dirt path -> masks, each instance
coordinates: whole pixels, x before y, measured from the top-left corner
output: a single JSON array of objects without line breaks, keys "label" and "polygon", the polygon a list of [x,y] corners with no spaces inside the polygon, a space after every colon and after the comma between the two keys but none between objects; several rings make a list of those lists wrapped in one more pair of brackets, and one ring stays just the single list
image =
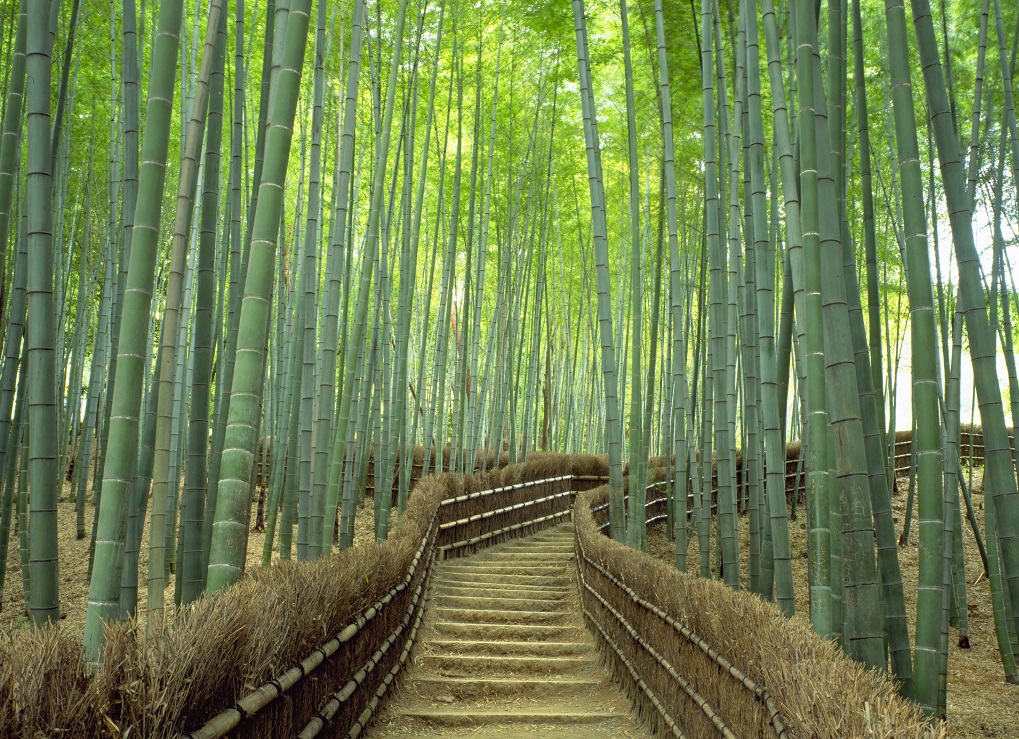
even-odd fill
[{"label": "dirt path", "polygon": [[450,736],[628,738],[651,736],[630,711],[625,695],[611,683],[608,672],[601,664],[580,616],[571,523],[526,538],[504,543],[467,558],[437,563],[431,577],[430,596],[421,636],[399,694],[384,708],[367,737],[446,737]]}]

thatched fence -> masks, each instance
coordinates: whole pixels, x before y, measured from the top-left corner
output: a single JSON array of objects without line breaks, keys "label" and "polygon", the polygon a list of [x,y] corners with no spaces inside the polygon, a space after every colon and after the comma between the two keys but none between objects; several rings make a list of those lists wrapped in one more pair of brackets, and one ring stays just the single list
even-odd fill
[{"label": "thatched fence", "polygon": [[414,642],[432,560],[441,552],[453,556],[562,521],[571,514],[573,478],[605,469],[600,458],[538,455],[526,463],[471,476],[433,475],[417,484],[406,512],[385,542],[365,544],[313,562],[284,561],[270,568],[253,570],[227,591],[203,599],[152,633],[135,623],[110,625],[103,666],[90,674],[80,643],[54,628],[30,629],[0,638],[0,737],[33,737],[38,735],[172,737],[358,736],[393,683]]},{"label": "thatched fence", "polygon": [[[830,642],[820,639],[803,619],[786,619],[775,606],[749,593],[734,591],[720,582],[691,576],[647,555],[611,540],[602,533],[607,526],[607,486],[577,495],[574,521],[583,614],[618,682],[624,685],[643,718],[662,736],[783,738],[802,737],[945,737],[945,726],[929,725],[919,708],[901,698],[886,675],[865,670]],[[665,494],[650,485],[646,505],[649,525],[664,516]]]},{"label": "thatched fence", "polygon": [[[54,629],[30,630],[0,639],[0,737],[34,737],[38,735],[180,737],[359,736],[396,683],[416,639],[432,562],[439,556],[458,556],[574,517],[584,613],[606,656],[641,712],[661,734],[699,736],[837,737],[842,736],[917,736],[929,730],[918,710],[897,696],[887,677],[864,671],[800,622],[786,620],[772,605],[717,583],[690,577],[606,538],[597,530],[604,518],[606,463],[601,457],[534,454],[528,462],[474,476],[440,475],[422,479],[388,541],[361,546],[312,562],[289,562],[250,572],[230,590],[203,599],[151,634],[134,624],[110,626],[103,667],[89,673],[80,644]],[[664,514],[664,495],[652,488],[648,495],[651,520]]]}]

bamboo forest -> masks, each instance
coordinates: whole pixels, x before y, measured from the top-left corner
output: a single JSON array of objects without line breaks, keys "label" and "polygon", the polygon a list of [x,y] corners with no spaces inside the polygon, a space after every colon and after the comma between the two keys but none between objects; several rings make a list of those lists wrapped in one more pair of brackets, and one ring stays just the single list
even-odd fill
[{"label": "bamboo forest", "polygon": [[1019,417],[1019,134],[1015,98],[1019,8],[1014,0],[287,0],[0,0],[0,737],[404,736],[1009,737],[1019,733],[1019,459],[1012,430]]}]

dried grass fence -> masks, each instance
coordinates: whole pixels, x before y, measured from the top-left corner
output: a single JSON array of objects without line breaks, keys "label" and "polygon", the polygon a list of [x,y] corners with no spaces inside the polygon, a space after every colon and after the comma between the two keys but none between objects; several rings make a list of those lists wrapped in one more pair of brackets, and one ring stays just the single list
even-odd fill
[{"label": "dried grass fence", "polygon": [[[901,698],[886,675],[867,670],[844,655],[835,645],[819,638],[802,619],[786,619],[774,605],[748,593],[734,591],[719,582],[693,577],[601,534],[606,512],[607,487],[577,494],[574,519],[582,608],[604,656],[619,683],[625,685],[640,714],[660,735],[696,737],[762,737],[837,739],[843,737],[946,737],[944,725],[930,724],[917,707]],[[661,495],[654,486],[648,488],[648,511],[660,506]]]},{"label": "dried grass fence", "polygon": [[[801,449],[799,442],[794,442],[787,445],[784,477],[786,496],[791,497],[794,490],[802,497],[806,492],[806,473],[800,459]],[[975,466],[984,466],[984,450],[982,434],[979,426],[964,424],[960,431],[960,463]],[[912,432],[907,430],[895,433],[893,457],[895,477],[909,477],[912,460]],[[646,514],[649,518],[648,525],[666,518],[668,502],[665,498],[672,493],[667,491],[666,480],[660,479],[647,487],[647,507]],[[660,474],[673,460],[663,457],[650,459],[649,467]],[[736,480],[738,487],[743,485],[743,467],[742,450],[736,449]],[[717,462],[713,462],[712,495],[712,509],[717,508],[714,496],[717,491]],[[693,495],[688,483],[687,511],[693,509]],[[608,509],[607,503],[593,512]],[[605,522],[601,528],[607,531],[608,526]],[[762,459],[762,476],[765,472],[764,463]],[[1010,428],[1008,436],[1013,437],[1013,432]]]},{"label": "dried grass fence", "polygon": [[[393,507],[397,505],[398,491],[403,467],[410,465],[410,479],[412,487],[422,476],[425,448],[421,445],[417,445],[411,450],[396,450],[395,455],[395,464],[393,474],[387,485],[381,484],[382,489],[387,487],[391,490]],[[256,487],[267,489],[271,479],[272,468],[271,439],[261,439],[254,469]],[[504,467],[511,463],[508,451],[497,455],[492,450],[478,449],[476,453],[476,468],[487,470]],[[369,448],[364,487],[364,496],[374,497],[376,485],[375,478],[377,469],[373,442]],[[448,444],[443,450],[433,450],[430,468],[441,457],[443,469],[447,470],[451,468],[452,450]]]},{"label": "dried grass fence", "polygon": [[446,474],[422,479],[388,541],[360,546],[314,562],[284,562],[267,569],[252,570],[229,590],[203,599],[151,634],[136,623],[110,625],[104,664],[90,675],[80,643],[54,628],[30,629],[0,637],[0,737],[181,737],[358,736],[394,681],[415,639],[430,566],[440,547],[453,556],[560,521],[571,512],[570,476],[579,475],[581,487],[602,484],[605,464],[601,458],[535,454],[527,463],[468,477]]},{"label": "dried grass fence", "polygon": [[[665,479],[666,467],[660,467],[650,471],[650,477],[655,479],[645,488],[645,526],[649,527],[669,519],[669,506],[672,501],[671,480]],[[609,504],[607,501],[591,507],[591,512],[601,522],[597,524],[598,530],[603,534],[608,531],[610,523],[608,517]],[[687,513],[693,510],[693,493],[688,491],[687,500]],[[624,493],[624,506],[629,512],[630,498],[628,493]],[[711,506],[713,511],[717,510],[717,503],[713,500]],[[628,482],[624,477],[624,491]]]}]

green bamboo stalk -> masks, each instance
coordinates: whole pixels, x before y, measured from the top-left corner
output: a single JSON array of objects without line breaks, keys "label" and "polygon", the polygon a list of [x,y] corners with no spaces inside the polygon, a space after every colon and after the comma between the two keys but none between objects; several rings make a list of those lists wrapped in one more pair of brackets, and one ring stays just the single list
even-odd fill
[{"label": "green bamboo stalk", "polygon": [[760,75],[759,44],[755,2],[746,14],[747,90],[750,135],[749,160],[753,214],[754,255],[756,262],[757,329],[760,339],[760,370],[766,477],[765,490],[772,541],[776,602],[785,614],[791,616],[795,610],[787,513],[785,503],[785,450],[780,419],[785,413],[778,405],[777,362],[774,325],[775,245],[770,241],[766,215],[766,197],[764,181],[764,151]]},{"label": "green bamboo stalk", "polygon": [[303,375],[301,368],[304,352],[304,303],[299,292],[306,277],[300,265],[299,253],[295,248],[293,256],[295,268],[292,273],[300,276],[292,288],[290,301],[292,308],[288,313],[290,317],[290,367],[287,380],[289,401],[285,407],[287,412],[280,420],[281,431],[286,433],[286,467],[283,481],[282,506],[283,517],[280,532],[280,559],[290,559],[294,524],[298,523],[297,549],[299,559],[307,558],[307,539],[301,542],[301,533],[307,534],[306,524],[301,532],[299,504],[300,412]]},{"label": "green bamboo stalk", "polygon": [[[203,523],[203,569],[207,572],[223,456],[226,440],[226,427],[230,412],[232,382],[235,372],[240,311],[251,252],[252,234],[259,196],[263,170],[270,87],[273,65],[273,50],[276,46],[276,8],[274,0],[267,0],[259,101],[259,110],[256,127],[255,151],[250,188],[250,203],[246,213],[246,231],[242,242],[239,225],[232,227],[230,289],[226,338],[222,354],[224,359],[220,375],[218,398],[214,411],[215,421],[209,458],[209,481]],[[239,191],[234,196],[234,208],[239,212],[241,199]],[[240,135],[232,146],[238,151],[231,158],[239,157]],[[280,29],[279,35],[282,39],[285,35]]]},{"label": "green bamboo stalk", "polygon": [[[813,38],[813,8],[808,2],[799,1],[795,7],[797,30],[796,73],[798,89],[800,150],[800,215],[802,227],[805,345],[808,454],[807,465],[808,509],[810,513],[808,536],[810,564],[810,608],[811,626],[825,639],[842,629],[834,614],[832,543],[833,534],[829,521],[831,496],[828,489],[836,483],[828,479],[831,465],[824,363],[824,337],[821,295],[821,256],[815,113]],[[783,187],[788,188],[790,183],[783,178]]]},{"label": "green bamboo stalk", "polygon": [[863,34],[859,0],[853,0],[851,8],[853,20],[854,75],[855,84],[854,103],[858,123],[860,167],[860,178],[862,194],[864,247],[866,263],[868,304],[868,324],[870,355],[870,364],[874,393],[877,400],[876,407],[880,429],[885,429],[882,372],[883,362],[881,340],[880,297],[879,278],[877,271],[877,258],[871,163],[871,148],[869,132],[869,118],[865,86]]},{"label": "green bamboo stalk", "polygon": [[[442,4],[439,8],[431,76],[429,86],[428,111],[420,167],[419,182],[412,214],[405,213],[405,218],[412,217],[409,235],[411,252],[406,256],[409,262],[408,289],[405,299],[407,303],[406,313],[401,313],[404,328],[397,330],[403,341],[403,350],[397,352],[397,363],[396,382],[401,390],[396,394],[397,409],[394,416],[402,422],[406,414],[403,409],[406,396],[404,390],[409,372],[408,361],[411,312],[409,306],[413,299],[413,291],[416,280],[417,257],[428,161],[430,151],[429,147],[434,116],[436,84],[439,70],[438,62],[446,4]],[[420,414],[412,411],[413,416],[410,448],[401,442],[401,455],[408,454],[409,460],[401,456],[398,496],[398,512],[402,515],[407,503],[417,426]],[[431,298],[431,287],[435,261],[433,251],[432,268],[429,277],[421,351],[419,353],[420,370],[417,387],[422,389],[424,381],[424,342],[427,335],[427,307]],[[409,168],[414,146],[414,113],[408,132],[408,144],[406,152]],[[409,170],[406,176],[408,189],[410,185]],[[404,270],[401,265],[401,285],[403,281]]]},{"label": "green bamboo stalk", "polygon": [[[546,241],[548,209],[542,209],[540,216],[535,212],[535,220],[541,224],[532,222],[528,254],[534,254],[533,239],[537,238],[540,243],[537,262],[529,267],[535,274],[535,293],[533,303],[533,315],[531,319],[531,337],[528,349],[529,357],[528,369],[526,377],[517,376],[518,381],[522,379],[526,384],[527,396],[525,401],[521,458],[525,458],[534,446],[535,426],[537,414],[536,408],[538,385],[538,367],[541,355],[542,318],[548,314],[543,303],[546,295],[546,272],[547,250]],[[538,184],[539,193],[544,190],[547,199],[552,172],[551,149],[554,144],[555,112],[556,97],[553,97],[550,132],[549,138],[550,156],[545,168],[546,180],[544,185]],[[532,131],[532,139],[536,136],[543,95],[540,95],[536,108],[535,125]],[[538,163],[536,155],[532,175],[536,180]],[[520,349],[522,357],[524,349],[522,340]],[[539,89],[544,89],[539,83]]]},{"label": "green bamboo stalk", "polygon": [[[657,243],[655,249],[654,276],[654,289],[652,301],[650,335],[652,339],[649,353],[645,399],[643,414],[642,442],[640,452],[638,473],[641,485],[641,490],[645,493],[641,496],[642,502],[646,502],[647,471],[652,435],[652,421],[655,399],[657,352],[660,341],[659,326],[661,300],[665,213],[659,209],[659,217]],[[643,551],[647,551],[647,532],[646,515],[641,515],[637,518],[643,519],[644,524],[637,539],[637,546]],[[664,199],[664,177],[660,181],[659,203]]]},{"label": "green bamboo stalk", "polygon": [[725,248],[720,231],[723,220],[722,204],[723,194],[719,192],[725,165],[718,162],[716,154],[715,82],[716,62],[714,58],[714,2],[703,0],[701,8],[702,56],[702,84],[703,92],[705,192],[707,251],[709,262],[709,334],[712,382],[714,445],[717,457],[718,499],[718,537],[719,551],[723,559],[719,562],[720,574],[730,587],[739,588],[738,559],[735,536],[736,492],[734,488],[735,472],[729,452],[731,447],[729,416],[730,412],[727,390],[727,368],[730,343],[726,333],[728,312],[725,302],[729,292],[726,267]]},{"label": "green bamboo stalk", "polygon": [[[7,317],[8,328],[4,349],[3,367],[0,373],[0,471],[8,469],[8,463],[16,463],[18,457],[16,448],[20,439],[20,432],[16,431],[11,421],[12,409],[16,413],[16,408],[24,403],[20,393],[15,400],[15,388],[24,382],[25,372],[21,362],[26,347],[24,343],[27,299],[26,293],[27,281],[27,253],[25,233],[19,237],[14,267],[13,294],[10,304],[10,311]],[[19,379],[19,367],[23,368]]]},{"label": "green bamboo stalk", "polygon": [[[357,347],[356,361],[350,362],[348,366],[355,367],[354,386],[343,391],[353,395],[349,407],[350,418],[346,446],[343,456],[337,455],[334,460],[334,474],[342,473],[343,494],[339,514],[338,543],[341,550],[353,545],[355,508],[359,497],[354,485],[361,479],[360,470],[363,464],[364,449],[369,442],[366,436],[366,411],[370,386],[367,380],[371,370],[371,355],[367,355],[363,340]],[[329,543],[331,547],[336,515],[333,513],[329,528]],[[340,471],[335,470],[335,466],[342,466]],[[328,507],[330,513],[335,509]],[[365,270],[362,266],[362,275]]]},{"label": "green bamboo stalk", "polygon": [[[858,380],[858,376],[869,377],[869,371],[857,372],[850,345],[840,340],[844,335],[844,327],[850,323],[841,232],[842,220],[839,216],[836,175],[833,171],[825,95],[816,71],[820,69],[820,61],[815,53],[813,111],[816,130],[815,136],[822,271],[822,296],[824,310],[826,383],[829,387],[828,404],[837,463],[838,497],[832,496],[830,504],[834,530],[832,587],[836,607],[844,610],[845,646],[851,655],[871,666],[884,665],[883,634],[878,577],[875,564],[874,538]],[[843,618],[836,609],[833,625],[838,636],[842,631]],[[856,291],[855,268],[852,264],[852,288]]]},{"label": "green bamboo stalk", "polygon": [[237,580],[244,570],[247,539],[250,498],[249,488],[258,440],[260,405],[259,393],[265,371],[270,298],[282,206],[282,191],[288,165],[310,14],[310,0],[296,0],[289,12],[279,66],[274,72],[275,93],[269,105],[265,164],[259,184],[259,203],[253,222],[249,261],[238,325],[237,357],[231,389],[231,398],[213,528],[206,587],[210,591],[220,590]]},{"label": "green bamboo stalk", "polygon": [[[67,37],[65,43],[60,81],[56,97],[56,107],[54,111],[50,137],[50,146],[52,165],[52,172],[57,170],[57,160],[64,126],[63,121],[72,61],[75,43],[81,0],[73,0],[71,7],[71,13],[66,28]],[[51,12],[58,13],[59,3],[52,3]]]},{"label": "green bamboo stalk", "polygon": [[33,367],[27,383],[28,405],[27,467],[31,486],[30,546],[32,587],[28,600],[30,613],[36,625],[55,622],[59,615],[59,583],[57,553],[57,501],[59,493],[55,379],[56,375],[53,280],[52,195],[53,189],[50,150],[50,64],[51,39],[47,22],[50,0],[33,0],[27,4],[26,53],[27,164],[26,191],[28,269],[27,274],[27,310],[33,319],[27,324],[26,359]]},{"label": "green bamboo stalk", "polygon": [[223,13],[223,0],[213,0],[210,6],[202,59],[190,111],[181,163],[170,253],[170,270],[162,322],[161,341],[157,360],[160,366],[160,382],[158,396],[148,570],[148,596],[147,613],[150,625],[154,625],[162,617],[167,573],[167,539],[173,536],[173,526],[167,527],[166,518],[168,506],[175,499],[178,483],[171,446],[173,415],[174,397],[180,384],[177,377],[178,360],[186,350],[186,341],[180,342],[179,337],[181,308],[190,305],[181,300],[195,192],[199,176],[200,153],[204,137],[209,95],[209,85],[213,68],[225,60],[225,34],[219,35],[220,19]]},{"label": "green bamboo stalk", "polygon": [[[1019,499],[995,363],[994,337],[988,322],[985,299],[979,280],[979,260],[975,249],[970,207],[959,150],[959,141],[952,124],[947,94],[928,0],[910,0],[929,106],[929,117],[934,133],[949,212],[959,272],[959,306],[965,316],[977,394],[980,401],[981,422],[985,448],[985,489],[995,511],[1002,574],[1011,603],[1019,603]],[[1019,611],[1014,608],[1009,617],[1014,622]]]},{"label": "green bamboo stalk", "polygon": [[645,492],[640,473],[645,464],[642,453],[643,411],[642,365],[643,357],[642,349],[643,277],[642,272],[639,167],[637,148],[637,127],[632,63],[630,57],[630,43],[626,4],[626,0],[620,0],[620,11],[622,26],[622,43],[626,97],[629,186],[630,307],[632,318],[630,354],[631,362],[629,436],[629,506],[627,520],[627,545],[638,549],[646,528],[644,512]]},{"label": "green bamboo stalk", "polygon": [[[655,6],[663,137],[663,164],[666,188],[666,207],[669,241],[670,267],[670,311],[672,320],[671,375],[671,396],[672,450],[675,460],[675,473],[672,489],[675,508],[673,514],[676,549],[676,567],[682,571],[686,571],[687,543],[687,490],[690,476],[687,429],[687,391],[686,369],[687,347],[683,330],[683,308],[679,253],[678,220],[676,202],[675,157],[671,115],[671,94],[665,46],[662,0],[656,0]],[[692,309],[687,309],[687,316],[692,315]]]},{"label": "green bamboo stalk", "polygon": [[317,255],[320,231],[319,214],[321,200],[322,136],[324,109],[325,3],[319,2],[315,39],[315,68],[313,86],[312,134],[307,219],[304,236],[303,291],[303,307],[304,325],[295,328],[303,332],[303,347],[300,415],[299,486],[299,516],[298,559],[308,559],[320,556],[321,540],[312,522],[321,526],[320,518],[314,514],[321,508],[317,500],[313,500],[313,429],[315,420],[316,372],[316,344],[317,322],[316,299],[318,284]]},{"label": "green bamboo stalk", "polygon": [[[102,351],[101,373],[96,372],[90,375],[90,400],[95,403],[94,421],[90,424],[94,429],[94,441],[101,442],[108,437],[108,412],[111,401],[115,359],[115,337],[119,329],[116,325],[117,302],[121,287],[117,257],[124,231],[118,224],[118,210],[112,204],[108,211],[108,227],[105,260],[105,274],[106,306],[100,305],[100,325],[93,343],[93,370],[97,365],[97,347]],[[110,150],[108,184],[111,204],[119,201],[121,189],[121,164],[127,152],[121,153],[117,107],[119,85],[115,73],[111,78]],[[91,580],[99,522],[98,511],[100,506],[102,489],[101,482],[105,449],[97,443],[95,464],[92,475],[93,507],[94,511],[89,548],[87,578]],[[86,460],[79,460],[78,496],[84,497],[90,463]],[[110,46],[112,59],[116,58],[117,34],[111,24]],[[133,19],[125,16],[122,23],[127,30],[133,28]],[[91,451],[91,446],[83,445],[83,450]],[[111,0],[111,15],[114,6]]]},{"label": "green bamboo stalk", "polygon": [[[140,97],[138,80],[140,67],[137,49],[136,13],[134,0],[123,0],[122,17],[122,34],[121,77],[123,92],[123,164],[121,182],[115,184],[121,192],[121,231],[119,245],[117,290],[113,300],[113,312],[107,386],[97,447],[99,455],[96,463],[93,487],[96,512],[94,519],[91,548],[95,549],[98,533],[103,487],[113,414],[121,329],[134,235],[139,188],[139,139]],[[124,475],[122,480],[133,474],[126,462],[120,470]],[[95,553],[90,551],[89,577],[91,581]],[[164,55],[167,66],[176,56],[167,50]],[[111,206],[111,228],[116,224]],[[111,583],[109,594],[112,599],[113,587]]]},{"label": "green bamboo stalk", "polygon": [[[483,293],[483,282],[475,281],[475,219],[477,211],[477,181],[479,166],[480,147],[477,143],[481,137],[482,55],[483,34],[479,25],[478,40],[475,67],[475,99],[471,139],[474,143],[472,147],[468,210],[466,230],[466,260],[464,276],[463,315],[459,349],[459,355],[454,382],[455,394],[455,409],[453,417],[452,469],[463,474],[469,456],[467,419],[471,400],[469,367],[475,319],[480,318],[475,309],[475,302]],[[484,258],[479,254],[477,258],[481,262]]]},{"label": "green bamboo stalk", "polygon": [[[433,403],[429,409],[425,433],[425,453],[423,467],[423,475],[428,473],[434,446],[436,472],[443,472],[443,453],[446,437],[447,370],[455,364],[448,361],[453,295],[455,279],[455,263],[460,215],[462,168],[463,75],[462,63],[458,65],[457,80],[457,113],[458,129],[450,219],[447,245],[444,252],[440,297],[432,388]],[[458,42],[454,25],[453,59],[458,60]]]},{"label": "green bamboo stalk", "polygon": [[[943,503],[944,512],[943,531],[944,547],[942,565],[942,580],[945,590],[943,594],[940,633],[938,676],[939,680],[938,693],[939,701],[947,696],[947,674],[949,654],[948,639],[950,625],[957,625],[960,634],[959,643],[960,648],[968,648],[968,608],[964,565],[962,561],[962,522],[959,504],[958,480],[959,476],[959,426],[961,351],[962,315],[955,311],[952,324],[952,361],[945,369],[948,375],[944,417],[945,422],[944,462],[946,466],[944,478]],[[945,715],[946,705],[942,702],[938,707],[938,715]],[[957,537],[959,546],[958,560],[955,549]],[[953,608],[958,613],[952,617]]]},{"label": "green bamboo stalk", "polygon": [[[979,26],[977,46],[977,59],[974,77],[973,94],[968,163],[968,194],[971,206],[975,205],[976,189],[981,158],[980,153],[980,125],[983,85],[986,63],[986,49],[990,0],[984,0],[982,8]],[[953,129],[956,128],[953,115]]]},{"label": "green bamboo stalk", "polygon": [[[712,576],[711,561],[711,514],[713,478],[713,456],[712,452],[713,426],[713,397],[714,383],[710,381],[711,353],[710,341],[706,341],[705,362],[703,366],[701,382],[704,388],[702,394],[701,435],[700,443],[701,463],[699,505],[696,512],[698,523],[698,537],[700,561],[699,575],[707,579]],[[702,323],[702,336],[706,318]],[[706,315],[707,311],[700,311]]]},{"label": "green bamboo stalk", "polygon": [[[199,241],[199,221],[192,216],[191,222],[190,247],[186,260],[183,294],[176,343],[175,372],[171,411],[172,417],[169,450],[169,470],[167,476],[170,482],[166,502],[165,553],[164,568],[165,576],[177,571],[177,555],[182,533],[178,526],[181,493],[182,469],[186,452],[187,398],[190,394],[193,363],[193,333],[189,336],[194,293],[195,271]],[[178,580],[175,584],[175,598],[179,603],[179,595],[182,583]],[[203,179],[200,167],[194,184]],[[201,198],[201,193],[193,191],[192,200]]]},{"label": "green bamboo stalk", "polygon": [[[701,492],[703,485],[703,476],[702,471],[704,460],[710,458],[710,450],[706,456],[702,450],[704,443],[704,436],[698,429],[698,421],[701,429],[710,428],[710,423],[703,418],[704,413],[710,411],[710,401],[705,397],[701,398],[698,394],[702,373],[706,372],[707,362],[701,362],[701,354],[705,344],[702,340],[708,311],[704,311],[707,269],[706,247],[707,241],[706,236],[702,231],[699,258],[699,277],[697,284],[696,300],[689,300],[689,304],[698,306],[694,332],[692,375],[688,396],[691,400],[691,411],[688,417],[689,461],[693,507],[691,521],[694,526],[697,537],[699,555],[703,550],[705,536],[711,532],[709,528],[706,535],[701,529]],[[710,576],[710,564],[701,560],[701,576]],[[693,326],[693,309],[688,314],[691,326]],[[705,385],[705,390],[699,395],[706,396],[710,391]],[[698,417],[698,402],[702,407],[701,418]],[[698,466],[698,454],[702,455]]]},{"label": "green bamboo stalk", "polygon": [[1001,570],[1002,560],[999,556],[999,539],[997,533],[998,521],[993,497],[985,496],[984,520],[987,539],[988,564],[995,634],[1006,682],[1010,684],[1019,684],[1019,669],[1014,652],[1009,621],[1009,593]]},{"label": "green bamboo stalk", "polygon": [[[369,290],[373,268],[374,254],[378,246],[379,219],[381,215],[385,178],[381,175],[387,168],[391,136],[392,119],[406,13],[406,0],[400,0],[394,38],[394,46],[379,144],[377,149],[375,171],[378,175],[373,184],[362,268],[352,334],[347,347],[356,347],[362,345],[367,317]],[[340,481],[343,461],[347,453],[352,429],[350,423],[350,411],[353,395],[355,363],[349,361],[344,368],[344,378],[338,416],[338,424],[334,433],[333,458],[322,530],[323,552],[328,551],[331,546],[336,510],[339,502]]]},{"label": "green bamboo stalk", "polygon": [[[997,33],[999,56],[1004,96],[1004,117],[1003,136],[1007,136],[1008,142],[1007,148],[1010,154],[1011,173],[1013,178],[1013,185],[1019,193],[1019,185],[1015,178],[1019,175],[1019,131],[1017,131],[1016,114],[1013,93],[1013,77],[1017,46],[1019,46],[1019,39],[1014,43],[1011,61],[1008,54],[1000,0],[994,0],[996,29]],[[949,68],[949,82],[951,82],[950,67]]]},{"label": "green bamboo stalk", "polygon": [[[60,450],[61,454],[68,455],[73,459],[76,453],[80,431],[85,356],[94,281],[89,279],[89,260],[84,253],[79,256],[76,310],[69,357],[65,360],[64,365],[69,367],[71,388],[67,397],[64,426],[64,441]],[[77,538],[82,539],[85,535],[84,509],[85,501],[83,497],[75,501]],[[90,187],[94,172],[93,161],[94,152],[90,145],[89,162],[89,175],[86,184],[85,208],[87,213],[92,213],[92,192]],[[92,243],[91,218],[85,218],[84,237],[86,245]],[[73,460],[69,466],[65,460],[60,465],[61,474],[70,482]],[[97,276],[102,267],[98,267],[94,272],[93,277]]]},{"label": "green bamboo stalk", "polygon": [[625,530],[625,519],[622,480],[622,457],[619,410],[618,405],[616,361],[609,296],[609,273],[604,189],[601,172],[600,149],[592,90],[585,16],[583,0],[573,0],[573,12],[576,32],[581,99],[584,116],[584,126],[591,200],[593,237],[595,249],[596,273],[598,296],[598,319],[601,350],[603,386],[605,397],[605,437],[609,456],[610,516],[610,533],[613,539],[622,541]]},{"label": "green bamboo stalk", "polygon": [[[24,419],[23,434],[20,447],[20,462],[18,466],[18,510],[19,552],[22,577],[23,603],[30,603],[32,590],[32,575],[30,545],[30,538],[29,463],[29,417]],[[27,391],[27,378],[23,388]]]},{"label": "green bamboo stalk", "polygon": [[936,331],[927,240],[927,224],[923,206],[923,187],[907,50],[904,4],[895,0],[888,0],[886,8],[898,161],[903,190],[903,210],[907,263],[907,282],[910,302],[913,367],[913,405],[917,430],[912,442],[917,455],[921,545],[920,578],[917,606],[916,661],[911,694],[928,713],[934,713],[944,700],[938,697],[940,663],[943,538],[943,512],[941,422],[938,405]]},{"label": "green bamboo stalk", "polygon": [[912,667],[894,524],[892,519],[885,450],[886,446],[882,374],[881,328],[875,233],[867,101],[864,80],[862,25],[859,0],[854,0],[852,4],[856,88],[855,95],[860,143],[860,170],[863,198],[864,243],[867,266],[869,321],[869,369],[866,355],[867,345],[863,330],[862,307],[858,309],[853,297],[859,293],[854,278],[856,271],[850,242],[844,240],[843,249],[847,292],[850,296],[853,339],[857,362],[857,377],[860,388],[872,499],[889,648],[893,673],[906,686],[911,679]]},{"label": "green bamboo stalk", "polygon": [[[20,7],[18,15],[4,109],[2,134],[0,138],[0,316],[7,316],[7,291],[5,282],[7,257],[7,247],[10,236],[10,227],[15,198],[16,173],[20,162],[19,145],[21,137],[22,113],[25,99],[26,65],[27,2]],[[7,330],[5,326],[0,335],[7,335]]]},{"label": "green bamboo stalk", "polygon": [[103,621],[116,617],[119,601],[126,505],[137,457],[139,416],[144,361],[155,269],[173,98],[182,3],[176,0],[164,0],[160,5],[158,28],[152,51],[151,75],[137,209],[132,229],[130,257],[117,350],[119,354],[113,388],[108,447],[117,451],[105,459],[96,551],[86,619],[85,642],[88,659],[94,663],[99,662],[104,642]]},{"label": "green bamboo stalk", "polygon": [[139,553],[153,475],[155,449],[159,379],[160,369],[157,363],[153,378],[145,394],[144,416],[141,430],[138,456],[129,500],[125,531],[124,562],[121,573],[119,618],[125,619],[134,617],[137,609],[138,591]]},{"label": "green bamboo stalk", "polygon": [[330,551],[335,513],[335,498],[331,509],[327,506],[330,471],[333,463],[330,455],[336,430],[332,421],[336,395],[337,343],[339,332],[339,305],[341,289],[343,248],[345,244],[351,173],[353,169],[354,137],[356,122],[356,106],[360,77],[364,3],[359,0],[353,6],[350,54],[348,62],[336,186],[333,192],[333,233],[327,257],[325,291],[323,297],[325,309],[321,332],[319,367],[319,384],[314,435],[313,484],[312,530],[322,530],[322,538],[318,548],[320,554]]},{"label": "green bamboo stalk", "polygon": [[[2,610],[2,603],[7,566],[11,528],[16,499],[20,496],[16,487],[16,471],[19,457],[17,444],[13,444],[3,467],[3,492],[0,498],[0,610]],[[20,441],[23,433],[25,400],[27,396],[24,387],[27,374],[23,372],[19,381],[21,387],[15,407],[12,427],[9,438],[13,441]],[[25,530],[22,521],[19,533]],[[18,506],[19,513],[21,509],[19,501]],[[28,570],[23,570],[23,574]]]},{"label": "green bamboo stalk", "polygon": [[292,508],[282,509],[285,502],[283,492],[289,425],[286,421],[291,405],[293,355],[292,334],[285,335],[285,321],[290,312],[290,306],[283,303],[284,287],[284,270],[278,270],[275,292],[279,306],[276,312],[276,323],[275,338],[270,345],[274,363],[276,381],[267,383],[273,391],[272,403],[276,411],[267,419],[269,427],[275,429],[271,444],[271,480],[261,564],[267,567],[271,562],[272,550],[279,514],[283,513],[284,521],[280,521],[279,546],[281,559],[290,559],[291,541]]},{"label": "green bamboo stalk", "polygon": [[[394,171],[391,187],[384,232],[380,237],[381,252],[377,269],[379,277],[376,287],[376,314],[381,325],[378,332],[374,334],[375,376],[372,411],[375,440],[372,451],[374,464],[374,518],[376,541],[382,541],[388,536],[392,495],[392,470],[390,466],[392,450],[390,435],[393,420],[389,400],[392,384],[392,361],[389,350],[393,344],[391,313],[391,277],[393,264],[389,254],[390,235],[389,230],[394,207],[397,175]],[[400,146],[404,139],[401,131],[394,162],[400,162]],[[403,116],[401,128],[406,125],[407,117]],[[386,411],[384,415],[381,406],[385,403]]]},{"label": "green bamboo stalk", "polygon": [[194,374],[190,389],[190,404],[184,498],[182,504],[182,555],[178,569],[182,604],[192,603],[203,590],[205,577],[202,568],[202,534],[208,463],[210,388],[212,376],[212,332],[213,320],[212,311],[216,288],[215,264],[216,242],[216,221],[220,197],[220,173],[226,40],[226,12],[220,12],[210,84],[200,222],[201,231],[196,274],[196,304],[194,330]]}]

